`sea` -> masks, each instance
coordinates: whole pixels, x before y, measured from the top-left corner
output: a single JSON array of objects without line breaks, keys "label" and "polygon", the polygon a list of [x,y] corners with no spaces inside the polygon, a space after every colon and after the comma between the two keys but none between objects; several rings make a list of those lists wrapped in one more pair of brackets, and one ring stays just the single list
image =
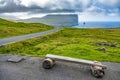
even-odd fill
[{"label": "sea", "polygon": [[73,26],[73,28],[116,28],[120,27],[120,22],[78,22],[80,23],[76,26]]}]

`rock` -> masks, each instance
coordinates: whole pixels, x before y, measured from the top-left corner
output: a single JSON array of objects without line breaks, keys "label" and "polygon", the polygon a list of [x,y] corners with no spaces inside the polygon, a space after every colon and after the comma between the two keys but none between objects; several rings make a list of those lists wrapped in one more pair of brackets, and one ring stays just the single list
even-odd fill
[{"label": "rock", "polygon": [[111,43],[103,42],[97,42],[94,44],[99,45],[109,46],[110,44]]},{"label": "rock", "polygon": [[102,47],[103,48],[97,48],[97,50],[102,51],[105,53],[107,52],[106,48]]},{"label": "rock", "polygon": [[109,46],[114,47],[118,47],[116,43],[111,43],[111,45]]},{"label": "rock", "polygon": [[98,45],[99,45],[102,46],[100,45],[104,46],[117,47],[118,47],[117,43],[104,42],[96,42],[93,44]]},{"label": "rock", "polygon": [[15,55],[13,56],[6,61],[11,62],[17,63],[23,61],[21,60],[25,60],[25,57],[17,55]]},{"label": "rock", "polygon": [[112,44],[107,42],[102,42],[102,45],[106,46],[110,46]]}]

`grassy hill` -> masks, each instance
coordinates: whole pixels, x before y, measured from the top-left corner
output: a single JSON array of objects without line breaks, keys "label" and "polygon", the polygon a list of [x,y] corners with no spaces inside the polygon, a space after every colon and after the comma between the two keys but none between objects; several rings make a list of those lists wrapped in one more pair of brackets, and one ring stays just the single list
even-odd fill
[{"label": "grassy hill", "polygon": [[0,38],[2,38],[14,36],[22,35],[32,33],[39,32],[51,29],[54,27],[46,25],[45,24],[37,23],[29,23],[17,22],[5,20],[0,18]]},{"label": "grassy hill", "polygon": [[40,56],[44,56],[49,53],[59,55],[72,57],[77,58],[81,58],[91,60],[107,61],[116,62],[120,62],[120,28],[106,29],[82,29],[68,28],[64,28],[64,29],[60,31],[53,34],[48,35],[43,37],[36,38],[23,41],[8,45],[0,48],[0,52],[1,54],[8,53],[24,55]]}]

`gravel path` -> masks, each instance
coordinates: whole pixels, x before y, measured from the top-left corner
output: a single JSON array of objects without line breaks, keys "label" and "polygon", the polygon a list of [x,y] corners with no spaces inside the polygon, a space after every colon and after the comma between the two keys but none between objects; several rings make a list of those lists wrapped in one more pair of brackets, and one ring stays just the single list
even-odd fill
[{"label": "gravel path", "polygon": [[7,58],[8,60],[9,58],[14,55],[2,54],[0,56],[0,80],[120,80],[120,63],[113,63],[107,62],[103,62],[103,64],[107,65],[107,70],[105,70],[105,74],[106,73],[104,77],[100,79],[95,78],[91,75],[90,70],[91,69],[87,66],[82,65],[78,64],[63,62],[58,62],[60,61],[55,62],[57,63],[52,69],[48,70],[46,70],[42,68],[42,64],[43,58],[35,57],[26,57],[26,60],[21,61],[23,62],[15,63],[7,62]]},{"label": "gravel path", "polygon": [[57,31],[61,30],[61,27],[55,27],[54,29],[42,32],[36,33],[25,35],[12,37],[8,38],[0,39],[0,46],[1,46],[15,42],[22,41],[20,40],[25,40],[31,38],[33,38],[46,35]]}]

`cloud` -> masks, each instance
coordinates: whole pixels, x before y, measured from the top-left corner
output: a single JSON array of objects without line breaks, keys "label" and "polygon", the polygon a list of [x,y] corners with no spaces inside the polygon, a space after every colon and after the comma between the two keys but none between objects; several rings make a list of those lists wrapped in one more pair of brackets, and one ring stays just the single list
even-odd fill
[{"label": "cloud", "polygon": [[98,3],[104,6],[111,8],[120,7],[120,0],[98,0]]},{"label": "cloud", "polygon": [[0,13],[9,12],[29,12],[27,11],[32,12],[38,12],[42,13],[53,12],[67,12],[71,11],[69,12],[73,11],[71,12],[77,11],[81,11],[81,9],[82,9],[80,4],[79,3],[72,0],[51,0],[53,1],[47,0],[42,1],[40,0],[1,0],[0,3],[1,7],[0,5]]},{"label": "cloud", "polygon": [[103,8],[95,7],[97,6],[92,6],[88,8],[84,11],[88,12],[92,12],[101,13],[105,13],[105,10]]},{"label": "cloud", "polygon": [[43,14],[47,14],[50,13],[48,14],[57,13],[82,13],[86,14],[86,13],[90,15],[95,15],[112,16],[120,16],[120,0],[0,0],[0,15],[3,16],[10,16],[11,19],[11,16],[20,18],[24,18],[25,16],[25,18],[34,17],[35,15],[39,16]]},{"label": "cloud", "polygon": [[25,7],[27,6],[21,4],[22,1],[20,0],[1,0],[0,3],[0,5],[3,4],[4,4],[4,6],[0,6],[0,14],[1,13],[6,13],[10,12],[8,13],[15,12],[24,12],[33,11],[37,9],[39,9],[41,8],[35,5],[29,7]]},{"label": "cloud", "polygon": [[99,14],[86,12],[83,12],[79,13],[79,22],[93,21],[95,22],[99,21],[97,22],[102,21],[120,21],[120,17],[118,16],[114,16],[113,14],[109,16],[107,16],[103,14]]},{"label": "cloud", "polygon": [[[10,16],[10,17],[8,17],[8,19],[12,19],[12,16],[15,16],[13,18],[16,18],[16,19],[26,19],[26,18],[31,18],[31,17],[42,17],[48,14],[31,14],[30,16],[29,13],[26,13],[26,12],[15,12],[15,13],[11,13],[10,15],[9,13],[3,13],[2,15],[4,16]],[[29,16],[28,16],[29,15]]]},{"label": "cloud", "polygon": [[8,15],[4,13],[1,13],[0,16],[0,18],[8,19],[12,20],[16,20],[19,19],[18,16],[10,15],[11,14]]},{"label": "cloud", "polygon": [[41,0],[43,1],[39,0],[21,0],[21,4],[27,6],[27,7],[33,5],[31,4],[35,4],[41,7],[45,7],[44,6],[51,1],[47,0]]},{"label": "cloud", "polygon": [[29,12],[27,11],[32,12],[38,12],[42,13],[53,12],[80,12],[84,10],[84,8],[90,7],[92,3],[93,0],[41,0],[43,1],[39,0],[0,0],[0,13],[9,12]]}]

